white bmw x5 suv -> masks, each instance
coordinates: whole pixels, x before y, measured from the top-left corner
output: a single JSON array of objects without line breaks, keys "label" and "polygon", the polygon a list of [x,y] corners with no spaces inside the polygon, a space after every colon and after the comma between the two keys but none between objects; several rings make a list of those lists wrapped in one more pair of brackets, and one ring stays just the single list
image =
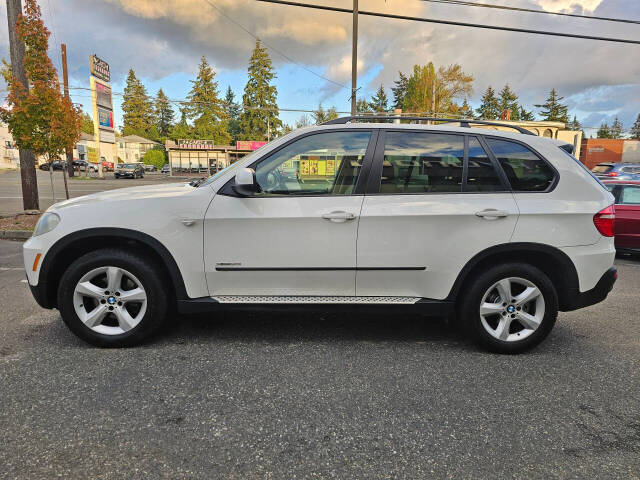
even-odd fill
[{"label": "white bmw x5 suv", "polygon": [[68,327],[83,340],[98,346],[135,345],[158,330],[174,307],[180,313],[215,311],[223,309],[367,308],[395,315],[411,312],[456,317],[482,346],[495,352],[516,353],[535,346],[549,334],[559,313],[603,301],[616,280],[613,237],[614,197],[570,154],[572,147],[559,141],[526,134],[476,128],[465,122],[432,125],[387,123],[360,117],[345,117],[320,126],[299,129],[267,145],[201,183],[146,186],[99,193],[56,203],[42,216],[31,239],[24,244],[25,267],[33,295],[43,308],[57,308]]}]

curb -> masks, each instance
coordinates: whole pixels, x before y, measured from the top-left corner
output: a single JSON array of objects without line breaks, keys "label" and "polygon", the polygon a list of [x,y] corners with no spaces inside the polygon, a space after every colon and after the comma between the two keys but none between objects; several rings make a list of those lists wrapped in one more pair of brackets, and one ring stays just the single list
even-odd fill
[{"label": "curb", "polygon": [[29,230],[0,230],[0,239],[26,240],[32,236],[33,231]]}]

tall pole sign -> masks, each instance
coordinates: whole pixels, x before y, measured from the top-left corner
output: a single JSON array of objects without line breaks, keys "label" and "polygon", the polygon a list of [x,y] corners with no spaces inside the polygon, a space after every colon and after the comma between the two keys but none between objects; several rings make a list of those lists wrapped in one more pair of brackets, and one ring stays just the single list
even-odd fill
[{"label": "tall pole sign", "polygon": [[115,168],[117,161],[117,155],[115,151],[115,137],[112,92],[110,84],[110,75],[109,64],[95,55],[90,55],[90,82],[93,112],[94,136],[97,146],[98,167],[99,177],[103,179],[103,174],[101,156],[101,142],[106,143],[113,144],[114,155],[113,159]]}]

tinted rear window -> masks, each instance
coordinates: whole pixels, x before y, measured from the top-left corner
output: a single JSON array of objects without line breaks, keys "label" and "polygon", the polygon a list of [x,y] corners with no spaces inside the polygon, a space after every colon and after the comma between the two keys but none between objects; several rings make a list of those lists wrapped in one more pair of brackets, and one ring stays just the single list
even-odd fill
[{"label": "tinted rear window", "polygon": [[500,140],[493,138],[487,138],[487,143],[505,172],[514,191],[519,192],[534,192],[545,191],[552,185],[554,178],[554,173],[550,166],[527,147],[521,144],[505,140]]},{"label": "tinted rear window", "polygon": [[597,173],[606,173],[613,169],[613,166],[609,165],[596,165],[592,170],[592,172]]}]

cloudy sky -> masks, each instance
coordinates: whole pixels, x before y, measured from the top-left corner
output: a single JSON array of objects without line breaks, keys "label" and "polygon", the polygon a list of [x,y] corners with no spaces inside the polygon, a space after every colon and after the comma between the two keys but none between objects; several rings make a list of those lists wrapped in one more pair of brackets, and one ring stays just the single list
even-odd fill
[{"label": "cloudy sky", "polygon": [[[262,3],[255,0],[39,0],[45,22],[52,32],[50,53],[55,65],[60,66],[59,43],[67,43],[71,86],[88,87],[88,57],[93,52],[111,64],[113,92],[122,92],[127,71],[132,67],[153,95],[161,87],[172,100],[185,98],[202,54],[218,71],[217,77],[222,93],[229,84],[240,99],[246,80],[246,65],[255,41],[245,28],[268,44],[277,72],[278,101],[281,108],[313,109],[320,103],[348,110],[351,62],[351,19],[350,15]],[[389,90],[399,71],[409,72],[414,65],[433,61],[437,66],[458,63],[475,77],[472,105],[477,105],[481,94],[489,84],[498,90],[508,81],[528,109],[543,101],[554,86],[585,126],[595,126],[619,116],[627,130],[640,112],[640,46],[466,28],[360,16],[359,93],[369,98],[381,83]],[[640,25],[607,22],[434,3],[417,0],[360,0],[360,9],[452,20],[640,40]],[[482,0],[486,3],[640,20],[640,0]],[[8,40],[5,2],[0,2],[0,56],[8,58]],[[349,7],[351,0],[304,0],[309,3]],[[73,90],[74,101],[89,107],[89,91]],[[121,126],[120,97],[116,95],[116,124]],[[299,113],[282,113],[283,120],[294,123]]]}]

